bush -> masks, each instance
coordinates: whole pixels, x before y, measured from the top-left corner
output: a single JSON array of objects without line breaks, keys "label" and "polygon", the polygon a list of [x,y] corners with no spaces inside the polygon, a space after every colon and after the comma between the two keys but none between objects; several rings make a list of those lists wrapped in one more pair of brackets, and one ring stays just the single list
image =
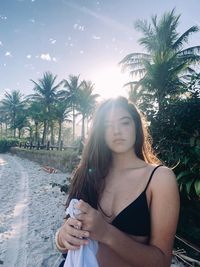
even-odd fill
[{"label": "bush", "polygon": [[58,169],[63,172],[72,172],[77,166],[80,160],[80,157],[78,151],[73,149],[69,149],[62,151],[42,150],[29,149],[17,148],[12,148],[10,153],[16,154],[21,157],[27,158],[27,159],[35,161],[42,165],[47,165],[54,168]]},{"label": "bush", "polygon": [[19,140],[17,139],[9,139],[3,138],[1,139],[0,140],[0,153],[4,153],[9,151],[11,147],[17,146],[19,144]]}]

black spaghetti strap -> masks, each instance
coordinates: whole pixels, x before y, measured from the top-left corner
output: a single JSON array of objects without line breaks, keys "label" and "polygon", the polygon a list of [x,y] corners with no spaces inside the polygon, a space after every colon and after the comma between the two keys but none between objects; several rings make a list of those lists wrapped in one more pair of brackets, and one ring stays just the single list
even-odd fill
[{"label": "black spaghetti strap", "polygon": [[144,190],[144,193],[148,187],[149,184],[153,176],[153,175],[157,168],[159,168],[159,167],[164,165],[159,165],[155,167],[152,172],[150,176],[146,186]]}]

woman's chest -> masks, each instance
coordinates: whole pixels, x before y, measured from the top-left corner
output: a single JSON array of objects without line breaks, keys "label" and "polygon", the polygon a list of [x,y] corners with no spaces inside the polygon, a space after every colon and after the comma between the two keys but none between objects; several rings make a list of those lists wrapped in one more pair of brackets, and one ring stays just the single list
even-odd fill
[{"label": "woman's chest", "polygon": [[141,184],[136,181],[132,181],[127,179],[123,183],[122,181],[108,182],[105,187],[100,200],[100,204],[102,211],[103,215],[108,222],[112,222],[115,217],[129,205],[135,201],[141,194],[142,190],[143,189]]}]

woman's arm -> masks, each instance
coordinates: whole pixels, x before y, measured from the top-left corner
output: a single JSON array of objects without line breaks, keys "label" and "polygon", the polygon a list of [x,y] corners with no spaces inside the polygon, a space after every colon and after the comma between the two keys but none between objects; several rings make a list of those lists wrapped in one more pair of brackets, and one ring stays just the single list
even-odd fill
[{"label": "woman's arm", "polygon": [[178,218],[179,210],[179,196],[175,177],[172,171],[165,167],[161,167],[156,172],[149,186],[152,195],[150,207],[151,219],[151,233],[150,240],[148,245],[142,244],[135,241],[129,236],[111,225],[105,222],[100,213],[89,206],[86,202],[80,201],[77,206],[83,213],[76,218],[83,222],[82,228],[90,233],[90,238],[97,240],[107,245],[113,250],[124,260],[130,265],[140,267],[158,267],[166,267],[170,266],[171,260],[171,255]]}]

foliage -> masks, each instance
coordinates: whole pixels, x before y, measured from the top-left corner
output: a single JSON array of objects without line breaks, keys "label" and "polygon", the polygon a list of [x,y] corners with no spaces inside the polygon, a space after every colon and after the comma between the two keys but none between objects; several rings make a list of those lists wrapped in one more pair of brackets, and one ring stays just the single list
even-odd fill
[{"label": "foliage", "polygon": [[72,178],[68,177],[61,183],[52,182],[49,184],[53,187],[52,188],[56,186],[57,186],[60,188],[61,194],[63,191],[66,195],[68,193],[70,180]]},{"label": "foliage", "polygon": [[190,200],[181,194],[181,200],[180,213],[178,226],[177,230],[177,234],[185,238],[198,246],[200,246],[200,229],[199,225],[200,219],[200,205],[199,200],[194,200],[190,199]]},{"label": "foliage", "polygon": [[17,139],[9,139],[3,138],[1,139],[0,140],[0,153],[4,153],[9,151],[11,147],[17,146],[19,144],[19,140]]},{"label": "foliage", "polygon": [[132,53],[123,58],[120,63],[125,70],[128,69],[133,77],[139,79],[137,86],[147,90],[152,93],[151,101],[157,101],[158,106],[158,110],[162,110],[166,103],[168,95],[174,98],[187,91],[184,80],[182,76],[191,70],[194,63],[200,62],[200,46],[190,47],[185,48],[191,34],[198,32],[199,30],[198,26],[193,26],[181,35],[179,35],[177,31],[180,15],[176,16],[174,8],[171,12],[166,13],[158,20],[157,16],[153,16],[150,23],[140,20],[136,22],[135,26],[143,35],[138,42],[146,49],[147,53]]},{"label": "foliage", "polygon": [[192,98],[179,100],[180,101],[169,100],[168,103],[163,112],[151,119],[150,131],[154,142],[154,147],[158,155],[167,165],[176,166],[174,170],[177,176],[180,188],[180,190],[190,197],[200,196],[199,186],[200,180],[200,160],[199,156],[200,138],[200,134],[198,125],[200,125],[200,120],[199,116],[200,110],[200,98],[196,98]]},{"label": "foliage", "polygon": [[88,120],[89,118],[94,111],[96,107],[97,102],[96,98],[100,97],[99,96],[98,94],[93,94],[94,88],[94,83],[93,85],[91,81],[83,81],[82,88],[80,88],[77,99],[78,100],[77,105],[77,111],[79,111],[81,113],[82,117],[82,132],[81,136],[83,141],[85,138],[85,121],[86,117]]},{"label": "foliage", "polygon": [[180,191],[186,194],[187,196],[195,198],[196,194],[200,199],[200,146],[193,146],[195,147],[190,147],[185,153],[179,165],[176,167],[177,179],[180,189]]},{"label": "foliage", "polygon": [[37,162],[41,164],[48,165],[55,168],[59,169],[64,172],[72,172],[77,166],[79,164],[80,158],[78,150],[79,149],[69,148],[66,150],[61,151],[53,150],[40,150],[30,149],[32,150],[17,147],[12,149],[11,150],[12,153],[16,153],[18,155]]},{"label": "foliage", "polygon": [[24,98],[23,100],[23,95],[21,94],[19,90],[14,90],[10,92],[12,93],[5,92],[4,97],[1,101],[1,103],[0,110],[4,112],[3,120],[10,124],[11,129],[14,129],[14,139],[16,136],[16,128],[21,129],[22,125],[22,123],[24,127],[25,121],[25,120],[23,117],[22,119],[25,108],[25,104],[26,105]]},{"label": "foliage", "polygon": [[[48,129],[52,123],[52,121],[54,117],[54,112],[53,105],[56,103],[57,99],[57,92],[59,88],[62,84],[62,81],[55,85],[55,82],[57,77],[55,74],[55,76],[50,72],[45,72],[42,78],[37,82],[31,80],[34,84],[34,88],[35,94],[29,95],[29,99],[33,100],[40,104],[41,109],[40,114],[40,118],[42,115],[43,119],[44,125],[42,141],[43,145],[46,141]],[[52,135],[52,139],[54,139]]]},{"label": "foliage", "polygon": [[69,102],[70,106],[72,110],[73,124],[73,142],[75,138],[75,120],[77,115],[76,113],[76,109],[79,102],[79,93],[83,85],[83,81],[79,81],[80,75],[77,76],[73,75],[69,75],[69,77],[67,80],[63,80],[65,90],[61,91],[60,94],[64,99],[65,101]]}]

